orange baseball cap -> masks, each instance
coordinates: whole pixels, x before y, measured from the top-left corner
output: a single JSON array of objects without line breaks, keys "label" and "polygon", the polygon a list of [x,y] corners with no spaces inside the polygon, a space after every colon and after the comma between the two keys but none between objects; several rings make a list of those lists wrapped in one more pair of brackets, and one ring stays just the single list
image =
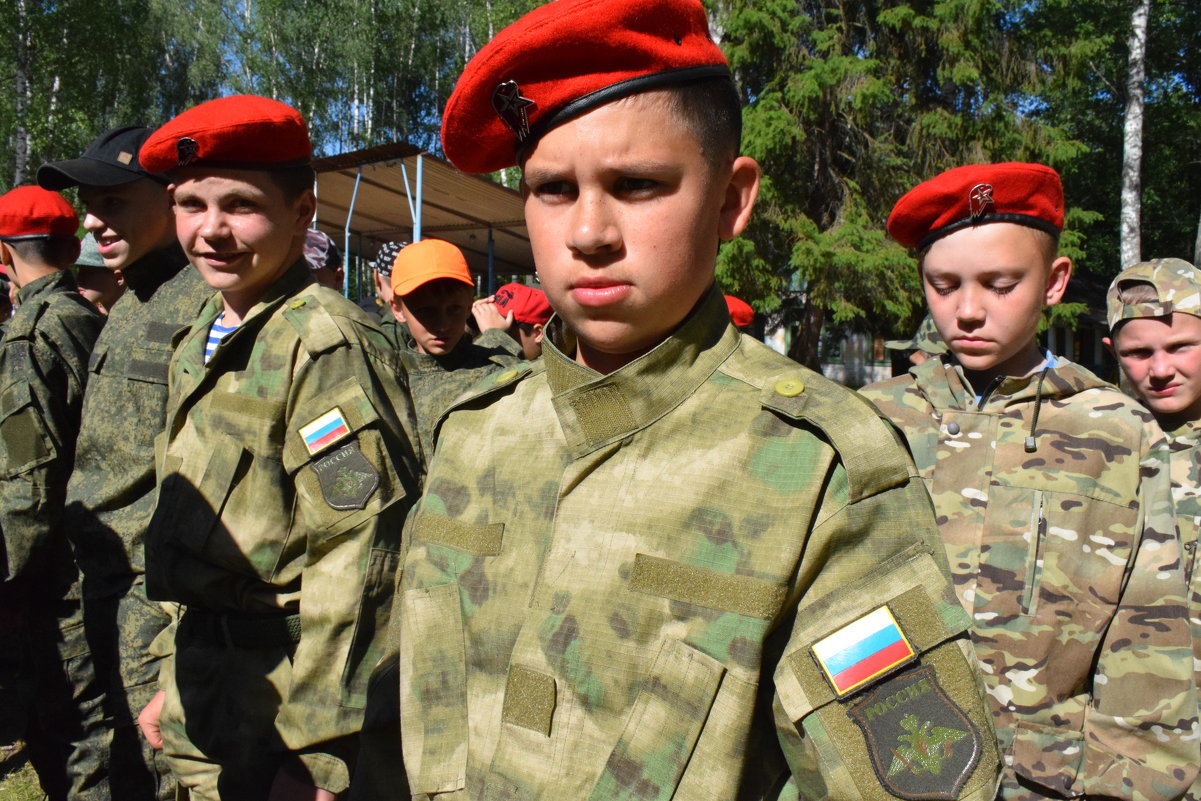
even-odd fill
[{"label": "orange baseball cap", "polygon": [[460,281],[474,289],[475,284],[465,259],[460,249],[451,243],[436,239],[425,239],[408,245],[400,250],[392,264],[391,285],[394,293],[404,296],[431,281],[444,278]]},{"label": "orange baseball cap", "polygon": [[732,321],[736,327],[742,328],[751,325],[754,321],[755,310],[746,302],[732,295],[725,295],[726,304]]}]

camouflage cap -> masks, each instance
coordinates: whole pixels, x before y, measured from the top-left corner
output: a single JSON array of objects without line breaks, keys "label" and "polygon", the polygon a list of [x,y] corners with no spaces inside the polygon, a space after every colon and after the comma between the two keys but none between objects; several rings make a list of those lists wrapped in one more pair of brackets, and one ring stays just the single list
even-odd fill
[{"label": "camouflage cap", "polygon": [[889,340],[885,342],[885,347],[892,350],[909,351],[919,350],[931,354],[938,354],[945,353],[947,348],[933,322],[931,315],[927,314],[923,319],[913,337],[907,340]]},{"label": "camouflage cap", "polygon": [[[1107,293],[1107,320],[1111,331],[1124,320],[1139,318],[1162,317],[1178,312],[1201,317],[1201,272],[1189,262],[1175,258],[1164,258],[1141,262],[1119,273],[1112,282]],[[1156,299],[1130,304],[1123,303],[1119,297],[1119,291],[1127,283],[1148,283],[1155,289]]]}]

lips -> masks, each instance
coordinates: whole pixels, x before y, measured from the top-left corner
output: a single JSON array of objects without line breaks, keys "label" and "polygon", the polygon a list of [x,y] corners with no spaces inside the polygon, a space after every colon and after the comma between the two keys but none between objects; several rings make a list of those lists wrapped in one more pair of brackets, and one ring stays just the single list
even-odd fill
[{"label": "lips", "polygon": [[631,284],[612,279],[599,277],[593,278],[585,277],[574,282],[570,290],[571,297],[578,305],[590,307],[599,307],[621,302],[629,295],[632,288]]}]

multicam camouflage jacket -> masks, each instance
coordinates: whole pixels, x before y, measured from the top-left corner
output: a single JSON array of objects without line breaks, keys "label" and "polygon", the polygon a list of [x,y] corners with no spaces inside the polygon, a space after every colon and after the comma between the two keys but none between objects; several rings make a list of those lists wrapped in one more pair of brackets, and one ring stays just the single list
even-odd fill
[{"label": "multicam camouflage jacket", "polygon": [[[1198,542],[1201,529],[1201,421],[1192,421],[1169,433],[1172,490],[1177,520],[1185,552],[1185,566],[1189,579],[1189,614],[1193,635],[1194,666],[1199,687],[1201,687],[1201,567]],[[1201,777],[1199,777],[1186,796],[1191,801],[1201,800]],[[1201,742],[1200,732],[1194,743]]]},{"label": "multicam camouflage jacket", "polygon": [[1008,799],[1091,796],[1133,799],[1169,799],[1179,796],[1196,773],[1200,752],[1195,734],[1197,713],[1180,548],[1169,495],[1165,438],[1146,410],[1084,369],[1066,360],[1030,377],[997,379],[978,399],[957,365],[945,356],[861,391],[902,429],[932,497],[960,601],[974,619],[972,635],[982,666],[1007,767],[1001,794]]},{"label": "multicam camouflage jacket", "polygon": [[154,439],[164,428],[167,392],[167,371],[175,336],[188,328],[211,293],[176,245],[151,253],[122,272],[128,289],[112,309],[87,365],[89,375],[74,467],[67,488],[65,524],[83,575],[83,596],[93,598],[119,595],[144,573],[143,535],[154,507]]},{"label": "multicam camouflage jacket", "polygon": [[314,283],[303,259],[284,274],[205,363],[207,333],[223,307],[220,295],[210,300],[172,358],[166,432],[157,444],[159,499],[146,538],[148,595],[185,604],[184,625],[194,613],[252,617],[279,612],[300,614],[287,686],[273,688],[282,695],[274,725],[284,744],[317,786],[337,790],[346,786],[370,668],[379,657],[376,632],[386,632],[398,562],[403,518],[418,492],[419,460],[411,447],[415,426],[394,351],[366,315],[335,292]]},{"label": "multicam camouflage jacket", "polygon": [[[426,493],[406,525],[408,548],[398,600],[401,736],[411,792],[419,799],[748,799],[802,796],[883,801],[909,792],[910,797],[993,799],[999,768],[982,689],[964,633],[970,622],[955,601],[926,496],[893,430],[855,397],[733,329],[721,295],[712,291],[681,328],[653,351],[604,377],[547,348],[541,361],[498,372],[456,405],[444,422]],[[376,798],[404,797],[403,787],[368,792]]]},{"label": "multicam camouflage jacket", "polygon": [[456,398],[488,374],[516,364],[523,359],[518,343],[500,329],[488,329],[473,341],[466,335],[447,356],[437,357],[419,352],[404,326],[397,325],[396,332],[400,339],[399,351],[402,364],[408,376],[417,417],[419,434],[422,446],[428,458],[433,456],[436,424]]},{"label": "multicam camouflage jacket", "polygon": [[23,577],[38,586],[39,593],[53,601],[63,596],[77,575],[62,527],[64,490],[73,460],[86,381],[88,359],[105,318],[77,292],[71,272],[59,271],[30,282],[19,291],[17,308],[0,349],[0,526],[3,532],[3,548],[0,552],[0,581],[7,582]]}]

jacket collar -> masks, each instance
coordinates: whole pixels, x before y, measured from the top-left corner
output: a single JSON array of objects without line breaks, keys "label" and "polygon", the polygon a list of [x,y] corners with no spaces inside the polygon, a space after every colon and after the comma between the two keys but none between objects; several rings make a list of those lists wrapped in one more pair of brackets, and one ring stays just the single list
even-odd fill
[{"label": "jacket collar", "polygon": [[722,295],[713,286],[677,330],[655,348],[609,375],[602,375],[577,363],[554,347],[549,341],[545,342],[543,358],[555,409],[569,446],[577,457],[628,436],[658,419],[692,395],[737,348],[740,335],[732,325]]}]

